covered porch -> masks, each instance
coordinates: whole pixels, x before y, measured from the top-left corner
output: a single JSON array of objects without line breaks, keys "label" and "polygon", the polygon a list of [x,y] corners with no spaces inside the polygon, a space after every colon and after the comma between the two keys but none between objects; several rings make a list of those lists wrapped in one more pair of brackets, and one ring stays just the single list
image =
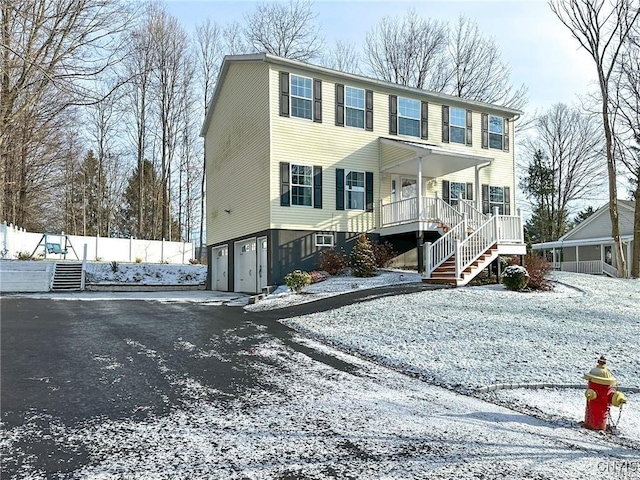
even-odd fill
[{"label": "covered porch", "polygon": [[[441,230],[443,226],[450,227],[458,223],[465,212],[469,218],[470,223],[482,221],[481,195],[479,174],[481,169],[491,165],[493,158],[466,153],[461,153],[433,145],[398,140],[380,137],[381,173],[391,184],[390,195],[381,201],[380,234],[384,236],[415,231]],[[465,194],[455,198],[443,199],[436,189],[426,192],[425,182],[436,182],[437,178],[468,169],[473,169],[474,182],[466,184]],[[407,177],[413,179],[408,193],[403,179]]]}]

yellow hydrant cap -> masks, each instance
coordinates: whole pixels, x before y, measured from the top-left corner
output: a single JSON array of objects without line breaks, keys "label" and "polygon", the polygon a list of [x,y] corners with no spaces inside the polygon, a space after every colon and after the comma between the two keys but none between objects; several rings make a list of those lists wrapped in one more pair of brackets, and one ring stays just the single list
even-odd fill
[{"label": "yellow hydrant cap", "polygon": [[602,355],[598,361],[598,365],[591,369],[588,373],[584,374],[583,378],[587,380],[601,385],[605,385],[612,386],[617,384],[617,380],[606,367],[606,359]]}]

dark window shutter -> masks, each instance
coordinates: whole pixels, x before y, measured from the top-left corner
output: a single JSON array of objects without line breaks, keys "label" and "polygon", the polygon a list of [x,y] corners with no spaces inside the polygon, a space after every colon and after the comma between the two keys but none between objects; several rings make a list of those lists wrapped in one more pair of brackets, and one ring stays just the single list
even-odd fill
[{"label": "dark window shutter", "polygon": [[503,123],[503,131],[504,135],[503,140],[503,149],[505,152],[509,152],[510,135],[509,134],[509,120],[508,118],[504,118]]},{"label": "dark window shutter", "polygon": [[318,166],[313,166],[314,182],[314,208],[322,209],[322,167]]},{"label": "dark window shutter", "polygon": [[442,180],[442,199],[447,203],[451,202],[450,201],[450,182],[446,180]]},{"label": "dark window shutter", "polygon": [[466,186],[466,200],[472,201],[473,199],[473,184],[471,183],[467,183]]},{"label": "dark window shutter", "polygon": [[344,169],[336,169],[336,210],[344,210],[344,199],[345,195],[344,186]]},{"label": "dark window shutter", "polygon": [[467,109],[466,114],[466,145],[468,146],[472,146],[472,111]]},{"label": "dark window shutter", "polygon": [[365,129],[368,131],[373,131],[373,91],[369,90],[365,90]]},{"label": "dark window shutter", "polygon": [[336,114],[335,122],[336,126],[344,126],[344,85],[340,84],[336,84]]},{"label": "dark window shutter", "polygon": [[280,116],[289,117],[289,72],[280,72]]},{"label": "dark window shutter", "polygon": [[504,215],[511,215],[510,187],[505,185],[504,190],[504,203],[505,201],[504,210]]},{"label": "dark window shutter", "polygon": [[490,213],[489,192],[489,185],[485,184],[484,183],[481,187],[482,195],[482,210],[483,214],[486,214]]},{"label": "dark window shutter", "polygon": [[322,123],[322,81],[318,79],[313,79],[313,96],[314,100],[313,115],[313,121],[317,123]]},{"label": "dark window shutter", "polygon": [[484,113],[482,113],[481,118],[481,123],[482,141],[481,147],[487,149],[488,149],[488,114]]},{"label": "dark window shutter", "polygon": [[389,135],[397,135],[397,96],[393,95],[389,95]]},{"label": "dark window shutter", "polygon": [[365,196],[366,212],[373,212],[374,208],[373,182],[373,172],[365,172]]},{"label": "dark window shutter", "polygon": [[421,139],[428,139],[428,102],[422,100],[421,105]]},{"label": "dark window shutter", "polygon": [[285,162],[280,162],[280,172],[281,194],[281,206],[290,206],[290,164]]},{"label": "dark window shutter", "polygon": [[442,108],[442,142],[449,143],[449,107],[443,105]]}]

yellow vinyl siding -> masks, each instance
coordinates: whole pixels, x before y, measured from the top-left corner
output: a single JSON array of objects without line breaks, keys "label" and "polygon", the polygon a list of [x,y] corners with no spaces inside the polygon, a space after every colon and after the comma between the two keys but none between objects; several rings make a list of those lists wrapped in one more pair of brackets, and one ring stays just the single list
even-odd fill
[{"label": "yellow vinyl siding", "polygon": [[224,79],[205,138],[207,189],[207,245],[215,244],[269,228],[269,66],[263,62],[232,62]]},{"label": "yellow vinyl siding", "polygon": [[[377,225],[377,207],[375,213],[350,210],[339,211],[335,209],[336,203],[336,168],[374,173],[374,204],[378,201],[379,183],[379,149],[378,134],[353,127],[335,127],[335,80],[292,69],[285,70],[292,74],[322,79],[322,102],[323,112],[322,123],[315,123],[311,121],[294,117],[280,117],[279,112],[279,67],[272,65],[271,76],[271,120],[272,124],[271,165],[271,228],[328,231],[361,232],[373,230]],[[323,209],[299,206],[281,207],[280,202],[280,162],[309,165],[321,166],[323,171]],[[366,89],[366,85],[346,83],[350,86]],[[374,113],[382,108],[378,105],[374,105]]]}]

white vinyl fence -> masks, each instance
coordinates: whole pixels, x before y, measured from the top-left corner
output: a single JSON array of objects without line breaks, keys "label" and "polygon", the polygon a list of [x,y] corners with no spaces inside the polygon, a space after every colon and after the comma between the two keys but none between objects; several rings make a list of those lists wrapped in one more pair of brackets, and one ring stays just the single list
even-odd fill
[{"label": "white vinyl fence", "polygon": [[[194,243],[190,242],[172,242],[161,240],[143,240],[131,238],[114,238],[68,235],[66,260],[82,260],[85,243],[87,247],[87,261],[105,261],[134,262],[138,259],[146,263],[161,263],[186,264],[195,257]],[[35,250],[34,258],[64,259],[64,255],[47,253],[45,249],[43,237],[43,233],[34,233],[3,222],[0,226],[0,259],[17,259],[20,253],[30,255]],[[57,244],[65,249],[65,234],[47,234],[47,242]]]}]

